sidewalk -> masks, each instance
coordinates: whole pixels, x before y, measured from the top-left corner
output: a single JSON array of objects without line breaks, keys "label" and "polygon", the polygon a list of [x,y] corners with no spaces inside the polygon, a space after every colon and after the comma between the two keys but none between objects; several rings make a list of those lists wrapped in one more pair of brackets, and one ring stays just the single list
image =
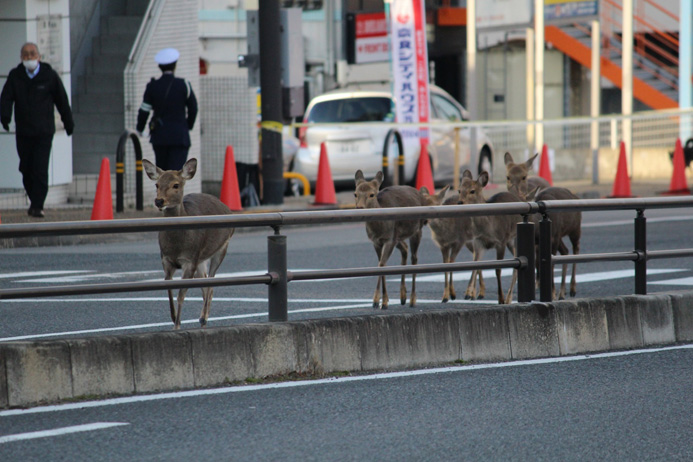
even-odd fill
[{"label": "sidewalk", "polygon": [[[0,224],[23,223],[34,223],[64,221],[82,221],[91,219],[92,206],[83,204],[63,204],[45,209],[45,219],[29,217],[25,209],[0,210]],[[354,207],[353,190],[343,190],[336,193],[337,205],[314,205],[315,196],[284,197],[284,203],[280,205],[270,205],[248,208],[244,209],[242,213],[256,213],[282,211],[299,211]],[[589,180],[575,181],[555,182],[554,185],[568,188],[581,198],[588,199],[604,198],[610,196],[613,190],[613,183],[593,185]],[[637,181],[631,182],[631,192],[634,197],[655,197],[669,189],[669,180],[663,180]],[[155,217],[163,216],[161,212],[151,204],[145,204],[143,211],[138,211],[133,208],[127,208],[121,213],[114,213],[114,219],[125,219]],[[504,184],[491,184],[485,189],[487,197],[506,189]]]}]

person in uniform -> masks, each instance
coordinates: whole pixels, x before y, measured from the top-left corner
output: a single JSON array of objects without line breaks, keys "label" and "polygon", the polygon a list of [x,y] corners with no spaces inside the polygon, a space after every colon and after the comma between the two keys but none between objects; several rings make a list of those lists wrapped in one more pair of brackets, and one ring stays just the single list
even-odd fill
[{"label": "person in uniform", "polygon": [[16,145],[19,158],[19,170],[22,174],[23,185],[30,202],[28,214],[33,217],[41,218],[45,217],[43,209],[49,187],[49,164],[52,142],[56,130],[55,123],[54,108],[57,108],[68,137],[73,133],[74,125],[68,97],[60,76],[48,63],[41,62],[38,47],[35,43],[27,42],[21,48],[20,55],[22,62],[10,72],[0,95],[0,122],[5,130],[9,132],[13,109],[16,129]]},{"label": "person in uniform", "polygon": [[150,140],[155,154],[155,165],[164,170],[180,170],[187,159],[189,149],[191,144],[189,132],[194,126],[198,110],[196,97],[189,81],[174,76],[175,67],[180,54],[178,50],[171,48],[166,48],[156,53],[155,60],[162,72],[162,76],[158,79],[153,79],[147,84],[144,94],[142,103],[139,109],[136,130],[141,136],[151,112],[153,112],[149,125]]}]

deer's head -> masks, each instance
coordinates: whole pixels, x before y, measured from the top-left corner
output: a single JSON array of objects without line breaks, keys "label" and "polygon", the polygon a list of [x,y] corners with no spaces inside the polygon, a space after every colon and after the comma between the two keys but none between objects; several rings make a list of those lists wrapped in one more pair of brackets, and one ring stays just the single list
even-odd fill
[{"label": "deer's head", "polygon": [[143,166],[148,177],[152,180],[156,182],[156,193],[155,206],[162,210],[179,206],[183,200],[185,183],[195,175],[197,167],[197,160],[192,158],[185,163],[181,170],[173,170],[165,171],[156,166],[146,159],[142,161]]}]

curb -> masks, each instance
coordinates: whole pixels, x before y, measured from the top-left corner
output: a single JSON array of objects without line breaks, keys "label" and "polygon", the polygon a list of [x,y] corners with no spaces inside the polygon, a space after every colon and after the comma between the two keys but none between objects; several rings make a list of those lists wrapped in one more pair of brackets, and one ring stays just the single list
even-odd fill
[{"label": "curb", "polygon": [[456,310],[441,310],[412,314],[377,315],[280,323],[251,324],[227,327],[117,336],[0,344],[0,408],[28,406],[66,400],[221,386],[251,378],[261,378],[292,373],[320,375],[346,371],[359,372],[427,367],[458,361],[500,361],[570,355],[609,350],[626,349],[693,341],[693,291],[678,293],[523,304]]}]

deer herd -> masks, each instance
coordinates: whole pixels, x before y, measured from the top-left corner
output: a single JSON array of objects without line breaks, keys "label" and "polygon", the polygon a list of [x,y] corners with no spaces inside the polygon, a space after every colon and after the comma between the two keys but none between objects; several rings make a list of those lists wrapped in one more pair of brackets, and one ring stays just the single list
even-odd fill
[{"label": "deer herd", "polygon": [[[433,242],[440,249],[444,263],[453,263],[464,246],[472,253],[474,261],[481,260],[486,250],[495,249],[497,259],[503,259],[506,248],[515,256],[516,223],[522,219],[519,215],[489,215],[485,216],[461,216],[423,220],[390,220],[366,222],[366,233],[375,250],[380,268],[385,266],[395,248],[401,252],[401,265],[405,265],[411,252],[411,265],[416,265],[424,225],[429,225]],[[536,155],[522,163],[515,163],[510,153],[505,153],[507,189],[486,199],[482,191],[489,181],[489,174],[483,171],[475,180],[468,169],[463,173],[458,192],[452,193],[447,185],[437,193],[424,187],[419,190],[411,186],[399,185],[381,188],[384,178],[381,171],[371,180],[367,180],[361,170],[355,172],[355,205],[357,209],[468,204],[577,199],[575,195],[566,188],[550,186],[544,178],[527,176]],[[234,229],[226,228],[161,231],[159,235],[160,254],[166,280],[171,280],[176,269],[182,269],[182,279],[213,277],[224,259]],[[189,159],[180,171],[163,171],[147,160],[142,160],[144,169],[149,178],[156,182],[156,205],[166,217],[231,214],[230,209],[217,198],[208,194],[184,194],[184,184],[193,177],[197,168],[197,159]],[[547,216],[551,221],[551,253],[568,254],[568,249],[562,241],[565,236],[570,240],[574,254],[578,254],[581,231],[581,212],[551,213]],[[481,270],[473,270],[465,292],[465,299],[480,299],[485,297],[485,286]],[[172,290],[168,290],[170,313],[175,329],[180,329],[182,306],[187,292],[187,288],[180,288],[177,297],[177,310],[174,303]],[[387,309],[389,302],[385,276],[379,276],[373,298],[373,307]],[[502,290],[501,269],[496,269],[499,304],[510,303],[517,276],[515,270],[507,293]],[[206,327],[212,300],[213,288],[203,288],[203,306],[199,320],[202,327]],[[442,303],[456,299],[452,272],[445,272]],[[557,298],[565,298],[565,280],[568,266],[563,265],[561,285]],[[405,278],[402,274],[400,286],[400,301],[403,306],[407,298]],[[416,274],[411,283],[410,306],[416,305]],[[575,267],[573,263],[569,295],[574,296],[576,292]],[[539,227],[535,225],[535,243],[539,238]],[[539,222],[540,216],[529,219],[535,223]],[[555,287],[552,295],[556,299]]]}]

